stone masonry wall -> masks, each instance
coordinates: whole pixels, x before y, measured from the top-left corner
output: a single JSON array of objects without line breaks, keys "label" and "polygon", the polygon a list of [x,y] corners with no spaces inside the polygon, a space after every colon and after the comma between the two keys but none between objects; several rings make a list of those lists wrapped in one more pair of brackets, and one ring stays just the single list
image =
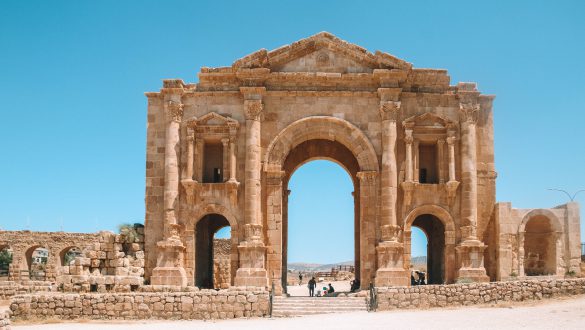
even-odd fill
[{"label": "stone masonry wall", "polygon": [[230,285],[231,275],[230,271],[231,263],[230,255],[231,251],[231,244],[230,239],[214,239],[214,245],[213,250],[214,254],[213,259],[213,267],[214,287],[224,289],[228,288]]},{"label": "stone masonry wall", "polygon": [[268,315],[269,295],[267,291],[256,289],[234,288],[227,290],[199,290],[191,287],[189,292],[151,292],[109,293],[31,294],[14,296],[10,307],[13,320],[44,319],[48,318],[69,319],[98,319],[102,320],[127,319],[225,319],[243,317],[260,317]]},{"label": "stone masonry wall", "polygon": [[48,282],[38,281],[30,281],[22,283],[18,283],[11,281],[0,282],[0,300],[6,300],[15,295],[20,294],[33,293],[44,292],[48,292],[56,289],[56,287],[52,285]]},{"label": "stone masonry wall", "polygon": [[547,298],[580,294],[585,294],[585,278],[577,279],[562,279],[528,280],[501,282],[442,285],[435,285],[404,287],[378,288],[378,311],[397,309],[416,309],[434,307],[451,307],[481,304],[492,304],[504,302],[516,302],[530,300],[539,300]]},{"label": "stone masonry wall", "polygon": [[132,242],[126,242],[124,235],[117,235],[110,232],[101,232],[97,241],[88,245],[83,249],[82,256],[76,258],[68,265],[61,267],[57,281],[64,291],[86,292],[91,291],[103,292],[115,290],[113,291],[125,292],[144,284],[144,227],[136,228],[138,236],[132,239]]}]

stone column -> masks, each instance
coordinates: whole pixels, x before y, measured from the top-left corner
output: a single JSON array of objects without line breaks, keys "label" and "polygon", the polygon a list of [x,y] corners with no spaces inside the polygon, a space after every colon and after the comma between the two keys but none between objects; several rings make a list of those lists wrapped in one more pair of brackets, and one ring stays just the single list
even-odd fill
[{"label": "stone column", "polygon": [[378,268],[376,272],[375,286],[408,285],[408,277],[403,265],[403,244],[399,242],[401,228],[398,224],[397,219],[397,189],[398,185],[396,152],[397,130],[397,126],[396,122],[400,114],[400,102],[386,101],[382,101],[380,105],[380,113],[382,121],[382,161],[380,190],[381,194],[380,201],[381,240],[376,248],[377,254]]},{"label": "stone column", "polygon": [[454,144],[455,138],[456,137],[450,136],[446,139],[446,141],[448,145],[448,154],[449,158],[448,163],[448,181],[451,182],[456,181],[455,172],[455,148]]},{"label": "stone column", "polygon": [[405,138],[404,138],[406,149],[406,164],[405,172],[406,180],[404,181],[413,182],[413,161],[412,148],[413,140],[412,131],[411,129],[407,129],[406,131],[405,129]]},{"label": "stone column", "polygon": [[193,180],[193,174],[194,152],[194,139],[195,141],[194,133],[192,129],[188,129],[187,142],[187,162],[186,177],[185,179],[189,180]]},{"label": "stone column", "polygon": [[222,182],[224,182],[228,180],[228,173],[230,156],[229,151],[229,138],[223,138],[221,139],[222,145],[222,153],[223,157],[222,170]]},{"label": "stone column", "polygon": [[438,167],[439,181],[440,185],[445,183],[444,172],[444,148],[445,140],[441,139],[437,141],[438,155]]},{"label": "stone column", "polygon": [[414,182],[418,183],[420,179],[419,159],[420,155],[419,148],[419,143],[418,139],[413,141],[414,147],[413,156],[414,160],[413,179]]},{"label": "stone column", "polygon": [[462,138],[461,152],[462,160],[461,179],[462,183],[461,206],[462,227],[461,228],[463,242],[457,248],[460,266],[457,276],[460,278],[467,278],[476,281],[489,281],[485,269],[483,262],[483,253],[486,247],[483,243],[477,239],[477,166],[476,143],[476,124],[480,108],[479,104],[467,103],[461,103],[459,112]]},{"label": "stone column", "polygon": [[195,175],[195,181],[197,181],[201,183],[203,182],[203,170],[204,146],[204,142],[202,138],[198,136],[195,136],[195,169],[194,167]]},{"label": "stone column", "polygon": [[230,137],[229,143],[230,149],[229,151],[230,155],[230,159],[229,161],[230,165],[229,178],[229,182],[237,182],[236,177],[236,148],[235,137]]},{"label": "stone column", "polygon": [[268,287],[268,280],[265,262],[266,248],[264,244],[261,211],[261,161],[260,157],[261,149],[261,123],[260,118],[263,110],[262,95],[266,88],[250,87],[241,87],[241,91],[244,96],[244,109],[246,121],[245,187],[244,192],[245,196],[244,221],[244,240],[238,247],[240,254],[240,266],[236,274],[235,286],[249,286]]},{"label": "stone column", "polygon": [[186,274],[183,265],[185,248],[179,235],[180,226],[177,222],[176,212],[175,207],[178,201],[179,185],[179,177],[178,156],[180,137],[179,130],[183,112],[183,104],[176,100],[171,99],[165,105],[165,110],[167,118],[165,154],[165,171],[164,194],[163,202],[164,208],[164,223],[163,240],[157,243],[159,254],[157,260],[157,267],[153,269],[151,280],[152,285],[169,285],[186,286],[187,282]]}]

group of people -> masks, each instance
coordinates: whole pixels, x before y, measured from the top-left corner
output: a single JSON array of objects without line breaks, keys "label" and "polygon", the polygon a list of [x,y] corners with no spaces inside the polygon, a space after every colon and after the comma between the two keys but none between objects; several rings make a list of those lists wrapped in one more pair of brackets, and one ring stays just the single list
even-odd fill
[{"label": "group of people", "polygon": [[308,282],[309,296],[311,297],[318,296],[326,296],[327,294],[331,294],[335,292],[335,290],[332,285],[330,282],[327,287],[323,287],[322,290],[317,290],[317,292],[315,295],[315,290],[317,286],[317,282],[313,276]]},{"label": "group of people", "polygon": [[[425,272],[419,271],[414,271],[412,272],[411,273],[411,285],[426,285],[426,276]],[[415,274],[416,272],[417,278],[414,277],[414,272]]]}]

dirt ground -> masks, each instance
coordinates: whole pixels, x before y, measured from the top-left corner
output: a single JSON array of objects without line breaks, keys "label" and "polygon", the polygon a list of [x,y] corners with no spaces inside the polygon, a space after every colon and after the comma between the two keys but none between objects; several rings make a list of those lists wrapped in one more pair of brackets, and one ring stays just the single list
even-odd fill
[{"label": "dirt ground", "polygon": [[370,313],[362,312],[308,316],[295,318],[259,319],[244,319],[213,321],[149,321],[127,322],[92,322],[28,325],[13,325],[14,329],[22,330],[81,329],[87,330],[100,329],[112,330],[123,329],[148,329],[157,330],[162,328],[183,329],[286,329],[366,329],[370,330],[394,328],[419,329],[475,329],[583,329],[585,324],[585,295],[566,299],[547,300],[535,303],[526,303],[514,306],[508,305],[493,307],[489,306],[446,309],[433,309],[418,311],[411,310]]}]

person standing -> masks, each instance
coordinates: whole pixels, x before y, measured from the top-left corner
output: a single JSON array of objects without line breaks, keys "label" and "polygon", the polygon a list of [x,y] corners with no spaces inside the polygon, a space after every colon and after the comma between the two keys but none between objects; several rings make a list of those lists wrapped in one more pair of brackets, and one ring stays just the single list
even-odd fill
[{"label": "person standing", "polygon": [[317,284],[315,278],[316,277],[312,277],[308,282],[309,293],[310,297],[313,297],[314,295],[314,291]]},{"label": "person standing", "polygon": [[302,283],[303,276],[301,271],[300,273],[299,271],[299,285],[303,284]]}]

